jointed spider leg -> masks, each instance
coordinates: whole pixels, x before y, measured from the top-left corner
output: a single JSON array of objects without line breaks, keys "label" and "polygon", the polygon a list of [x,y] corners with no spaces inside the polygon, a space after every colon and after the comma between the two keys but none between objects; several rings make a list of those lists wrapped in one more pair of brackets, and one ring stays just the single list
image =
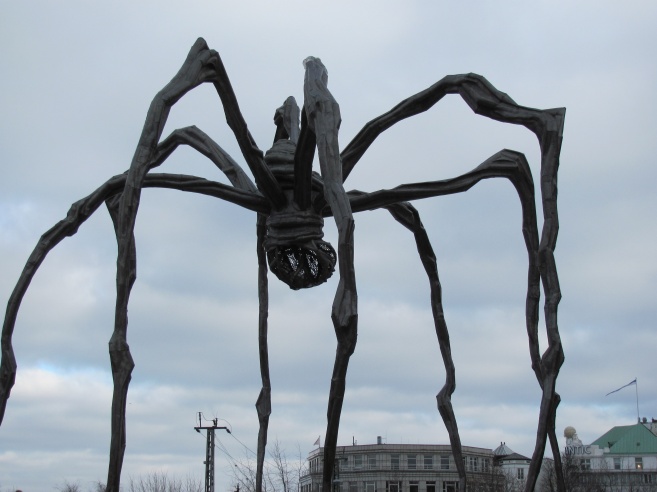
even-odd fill
[{"label": "jointed spider leg", "polygon": [[125,442],[125,411],[127,392],[131,371],[134,366],[127,341],[127,332],[128,322],[127,311],[130,294],[135,277],[135,260],[132,256],[134,246],[132,245],[135,223],[144,179],[152,164],[154,155],[171,107],[191,89],[212,78],[216,73],[215,66],[218,55],[208,49],[204,41],[200,38],[194,45],[178,73],[156,96],[150,105],[139,142],[128,173],[125,189],[120,198],[118,222],[116,227],[118,247],[117,264],[117,290],[114,331],[109,343],[114,387],[114,393],[112,405],[112,425],[110,451],[110,460],[106,487],[109,492],[119,492],[120,480]]},{"label": "jointed spider leg", "polygon": [[446,373],[445,378],[445,383],[436,397],[438,408],[449,435],[452,452],[457,469],[460,483],[459,490],[466,490],[466,480],[465,467],[462,457],[462,448],[456,419],[451,401],[451,396],[455,390],[456,384],[455,368],[452,356],[448,329],[445,319],[442,302],[442,290],[439,278],[436,258],[427,233],[423,225],[418,212],[410,203],[398,203],[386,207],[394,218],[413,233],[420,258],[429,279],[432,311],[436,333]]},{"label": "jointed spider leg", "polygon": [[297,144],[299,137],[299,124],[300,110],[294,97],[290,96],[286,100],[282,106],[277,109],[274,118],[277,129],[274,139],[274,143],[281,139],[288,139],[295,144]]},{"label": "jointed spider leg", "polygon": [[119,488],[124,442],[121,436],[125,436],[125,402],[132,364],[127,338],[127,308],[134,277],[134,261],[130,255],[130,245],[134,230],[141,191],[146,174],[153,165],[153,158],[171,107],[190,90],[204,82],[213,82],[219,92],[229,124],[235,133],[244,154],[264,194],[273,201],[279,200],[282,195],[274,178],[265,166],[253,161],[259,151],[253,142],[242,118],[219,55],[208,47],[203,39],[199,39],[193,46],[178,73],[154,98],[149,109],[139,142],[128,173],[125,189],[121,196],[117,229],[118,243],[117,274],[117,293],[114,332],[110,341],[110,350],[116,398],[113,402],[112,421],[112,441],[110,447],[110,464],[108,472],[107,489],[111,492],[118,492]]},{"label": "jointed spider leg", "polygon": [[184,128],[176,129],[165,139],[158,146],[158,151],[150,168],[156,167],[161,163],[180,145],[187,145],[209,158],[225,175],[234,187],[241,190],[256,193],[258,192],[256,187],[248,176],[237,163],[233,160],[231,156],[227,153],[205,133],[195,126],[192,126]]},{"label": "jointed spider leg", "polygon": [[[120,475],[126,444],[126,409],[128,388],[134,363],[125,339],[125,333],[117,333],[116,329],[109,343],[113,380],[113,390],[111,414],[112,431],[110,448],[116,451],[110,454],[110,459],[108,477],[114,470],[116,474],[116,486],[118,491]],[[134,235],[131,235],[127,252],[129,263],[127,270],[126,280],[131,288],[136,278],[136,249]],[[121,195],[117,195],[105,201],[118,237],[118,229],[120,218],[119,209]],[[108,490],[112,490],[108,484]]]},{"label": "jointed spider leg", "polygon": [[456,420],[451,403],[451,396],[455,388],[455,371],[452,358],[448,332],[442,307],[441,290],[437,268],[436,259],[427,234],[422,224],[417,210],[408,203],[398,203],[399,200],[408,200],[464,192],[483,179],[505,177],[513,183],[519,196],[523,212],[522,228],[529,257],[527,306],[536,302],[531,298],[539,286],[532,284],[538,280],[536,258],[538,232],[536,222],[534,187],[530,169],[523,155],[509,150],[503,150],[490,158],[472,171],[456,178],[440,181],[403,185],[391,190],[383,190],[368,194],[352,190],[349,194],[354,211],[384,207],[390,211],[393,217],[414,233],[419,254],[430,281],[432,309],[436,331],[446,372],[446,382],[437,396],[438,409],[448,431],[461,484],[460,490],[465,490],[466,480],[465,468],[462,460],[460,439]]},{"label": "jointed spider leg", "polygon": [[311,57],[303,61],[306,69],[304,84],[304,107],[309,128],[315,134],[322,176],[324,183],[324,194],[336,222],[339,236],[338,240],[339,282],[332,309],[332,318],[337,340],[336,356],[331,383],[327,413],[327,428],[325,438],[323,478],[323,490],[331,490],[339,424],[345,390],[346,375],[349,359],[355,348],[357,337],[357,296],[354,266],[354,245],[353,240],[354,222],[349,201],[343,187],[342,171],[338,143],[338,131],[340,123],[339,106],[327,88],[327,72],[320,60]]},{"label": "jointed spider leg", "polygon": [[366,193],[359,191],[352,191],[348,193],[353,212],[378,209],[400,202],[453,194],[465,192],[484,179],[506,177],[515,183],[519,178],[520,173],[527,175],[533,191],[533,184],[530,171],[525,157],[520,153],[508,149],[504,149],[489,158],[473,170],[457,177],[436,181],[414,183],[401,185],[388,190],[379,190],[374,192]]},{"label": "jointed spider leg", "polygon": [[50,251],[66,237],[74,235],[81,224],[85,221],[95,212],[105,199],[119,192],[125,183],[125,176],[115,176],[89,196],[73,204],[68,212],[67,217],[59,222],[41,236],[25,265],[8,301],[2,332],[2,358],[0,366],[0,423],[3,420],[8,399],[15,381],[17,366],[12,341],[13,332],[21,303],[26,292],[34,276]]},{"label": "jointed spider leg", "polygon": [[345,148],[341,154],[343,165],[343,175],[345,180],[368,148],[380,134],[402,120],[429,110],[447,94],[459,94],[475,113],[506,123],[523,125],[537,135],[545,158],[558,162],[560,146],[549,150],[542,146],[548,133],[556,133],[560,140],[565,108],[541,110],[518,105],[506,94],[498,90],[483,77],[477,74],[467,74],[446,76],[430,87],[402,101],[389,111],[367,123],[363,128]]},{"label": "jointed spider leg", "polygon": [[[17,367],[12,342],[13,332],[22,300],[34,276],[49,253],[65,238],[75,235],[82,224],[105,202],[120,194],[125,189],[126,174],[124,173],[108,180],[91,194],[73,204],[68,212],[66,217],[42,235],[29,257],[8,302],[2,332],[2,359],[0,365],[0,423],[2,422],[11,390],[14,384]],[[257,193],[250,192],[194,176],[154,173],[146,176],[143,184],[145,188],[167,188],[207,195],[222,199],[259,213],[268,213],[270,205],[266,199]]]},{"label": "jointed spider leg", "polygon": [[[523,125],[537,136],[541,151],[541,193],[543,209],[543,225],[540,242],[536,254],[536,262],[545,295],[545,321],[548,343],[546,351],[539,358],[538,334],[537,330],[538,312],[537,307],[540,289],[531,292],[527,305],[527,325],[533,369],[543,393],[537,431],[537,439],[528,475],[526,490],[532,490],[536,483],[548,436],[553,450],[556,468],[560,470],[560,457],[553,424],[560,397],[556,392],[556,380],[564,358],[557,320],[557,309],[561,297],[554,255],[558,231],[557,190],[557,176],[565,113],[565,108],[539,110],[518,105],[508,95],[497,90],[484,78],[475,74],[447,76],[427,89],[403,101],[388,112],[368,122],[342,153],[343,175],[345,179],[370,145],[382,132],[404,119],[429,109],[447,94],[459,94],[475,113],[503,122]],[[563,478],[559,477],[559,487],[564,488]],[[537,283],[533,278],[532,285]]]},{"label": "jointed spider leg", "polygon": [[294,166],[294,174],[295,178],[294,187],[294,199],[301,210],[307,210],[311,204],[312,174],[312,164],[314,157],[316,145],[315,133],[309,128],[306,111],[302,111],[300,132],[295,153]]},{"label": "jointed spider leg", "polygon": [[268,310],[269,300],[268,295],[267,262],[264,244],[266,233],[266,216],[258,213],[257,222],[257,241],[258,275],[259,319],[258,341],[261,378],[262,382],[262,388],[256,403],[256,407],[259,421],[259,428],[257,450],[256,475],[256,491],[262,491],[263,472],[269,420],[271,412],[271,386],[269,369],[267,336],[268,328]]},{"label": "jointed spider leg", "polygon": [[242,153],[249,167],[255,178],[258,187],[265,196],[271,200],[275,207],[283,207],[286,202],[285,196],[278,182],[264,161],[262,152],[257,146],[247,127],[246,123],[239,109],[237,99],[220,57],[218,55],[212,60],[215,73],[212,81],[223,105],[227,123],[233,132],[240,147]]}]

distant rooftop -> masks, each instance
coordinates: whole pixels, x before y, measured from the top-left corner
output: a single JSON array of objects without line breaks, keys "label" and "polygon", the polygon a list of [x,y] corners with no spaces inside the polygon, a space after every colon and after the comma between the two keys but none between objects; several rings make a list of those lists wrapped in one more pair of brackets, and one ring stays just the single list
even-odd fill
[{"label": "distant rooftop", "polygon": [[657,454],[657,437],[641,423],[624,426],[615,426],[592,443],[602,448],[609,448],[609,452],[615,454],[638,454],[653,453]]},{"label": "distant rooftop", "polygon": [[505,456],[510,455],[515,453],[514,451],[507,446],[505,442],[501,442],[500,445],[493,452],[495,456]]}]

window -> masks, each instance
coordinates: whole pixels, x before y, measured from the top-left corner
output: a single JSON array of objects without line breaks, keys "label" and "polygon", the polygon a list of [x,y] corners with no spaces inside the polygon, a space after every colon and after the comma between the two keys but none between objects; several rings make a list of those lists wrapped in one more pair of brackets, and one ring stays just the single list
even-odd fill
[{"label": "window", "polygon": [[479,471],[478,466],[478,458],[474,456],[468,456],[466,461],[467,465],[466,465],[468,470],[473,471]]},{"label": "window", "polygon": [[359,492],[359,489],[358,482],[349,482],[349,492]]},{"label": "window", "polygon": [[391,469],[396,470],[400,469],[399,468],[400,462],[400,455],[398,454],[392,454],[390,458],[391,462]]},{"label": "window", "polygon": [[524,472],[525,471],[524,468],[518,468],[517,471],[517,479],[520,480],[524,480],[525,477]]},{"label": "window", "polygon": [[398,481],[388,481],[386,484],[387,492],[400,492],[401,487],[400,486],[400,482]]},{"label": "window", "polygon": [[371,481],[367,481],[369,482],[365,482],[365,492],[375,492],[376,490],[376,486],[375,482]]},{"label": "window", "polygon": [[424,469],[429,469],[427,470],[433,469],[433,456],[431,455],[424,455],[423,460],[424,458]]},{"label": "window", "polygon": [[409,481],[409,492],[419,492],[419,482],[415,481],[411,481],[410,483]]},{"label": "window", "polygon": [[614,457],[613,460],[614,466],[614,470],[620,470],[621,468],[621,458],[619,457]]},{"label": "window", "polygon": [[640,470],[644,469],[643,468],[643,466],[642,457],[636,457],[634,458],[635,464],[635,469]]},{"label": "window", "polygon": [[375,469],[376,467],[376,455],[372,454],[368,454],[370,455],[367,455],[367,459],[368,469]]},{"label": "window", "polygon": [[416,469],[417,467],[417,455],[408,455],[407,458],[407,468],[410,469]]},{"label": "window", "polygon": [[653,483],[653,475],[649,474],[644,474],[643,477],[643,483],[648,484]]},{"label": "window", "polygon": [[427,481],[426,484],[426,492],[436,492],[436,485],[434,481]]},{"label": "window", "polygon": [[441,455],[440,460],[440,468],[443,470],[449,470],[450,468],[450,456],[448,455]]},{"label": "window", "polygon": [[580,466],[582,470],[590,470],[591,468],[591,464],[590,459],[586,458],[584,459],[582,459],[580,463]]},{"label": "window", "polygon": [[444,481],[442,487],[442,492],[457,492],[458,490],[458,482],[452,481]]},{"label": "window", "polygon": [[354,468],[362,468],[363,466],[363,456],[361,455],[354,455]]},{"label": "window", "polygon": [[488,458],[482,458],[481,462],[482,466],[482,470],[485,472],[488,472],[489,470],[490,462]]}]

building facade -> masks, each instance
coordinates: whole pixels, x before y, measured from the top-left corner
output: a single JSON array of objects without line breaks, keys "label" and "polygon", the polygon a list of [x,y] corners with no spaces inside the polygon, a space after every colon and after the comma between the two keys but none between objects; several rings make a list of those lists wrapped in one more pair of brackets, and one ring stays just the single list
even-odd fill
[{"label": "building facade", "polygon": [[644,418],[643,421],[632,425],[614,427],[588,445],[583,444],[573,427],[567,427],[564,432],[566,439],[566,446],[564,454],[564,470],[566,479],[583,490],[593,489],[611,492],[622,491],[657,491],[657,420],[648,421]]},{"label": "building facade", "polygon": [[515,452],[507,446],[504,441],[493,451],[494,457],[494,464],[498,472],[504,476],[505,480],[505,484],[504,491],[524,490],[524,487],[531,462],[529,458]]},{"label": "building facade", "polygon": [[[333,492],[456,492],[458,488],[458,474],[450,445],[392,444],[383,444],[379,437],[378,444],[339,446],[336,451],[336,461]],[[491,449],[463,446],[462,451],[468,478],[469,490],[478,490],[477,484],[482,484],[481,490],[505,490],[499,485],[504,478],[495,465],[495,455]],[[323,448],[319,447],[309,453],[306,474],[300,477],[300,492],[321,492],[323,462]]]}]

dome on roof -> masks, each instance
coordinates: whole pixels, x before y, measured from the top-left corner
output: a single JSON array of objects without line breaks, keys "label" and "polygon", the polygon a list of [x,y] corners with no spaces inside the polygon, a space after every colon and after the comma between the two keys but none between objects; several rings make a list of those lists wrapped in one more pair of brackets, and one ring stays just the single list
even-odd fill
[{"label": "dome on roof", "polygon": [[494,451],[494,455],[497,456],[506,456],[514,453],[515,452],[508,447],[507,447],[506,443],[502,442],[501,441],[500,446],[498,446]]},{"label": "dome on roof", "polygon": [[567,426],[564,430],[564,437],[569,438],[573,438],[576,434],[576,430],[575,428],[571,426]]}]

